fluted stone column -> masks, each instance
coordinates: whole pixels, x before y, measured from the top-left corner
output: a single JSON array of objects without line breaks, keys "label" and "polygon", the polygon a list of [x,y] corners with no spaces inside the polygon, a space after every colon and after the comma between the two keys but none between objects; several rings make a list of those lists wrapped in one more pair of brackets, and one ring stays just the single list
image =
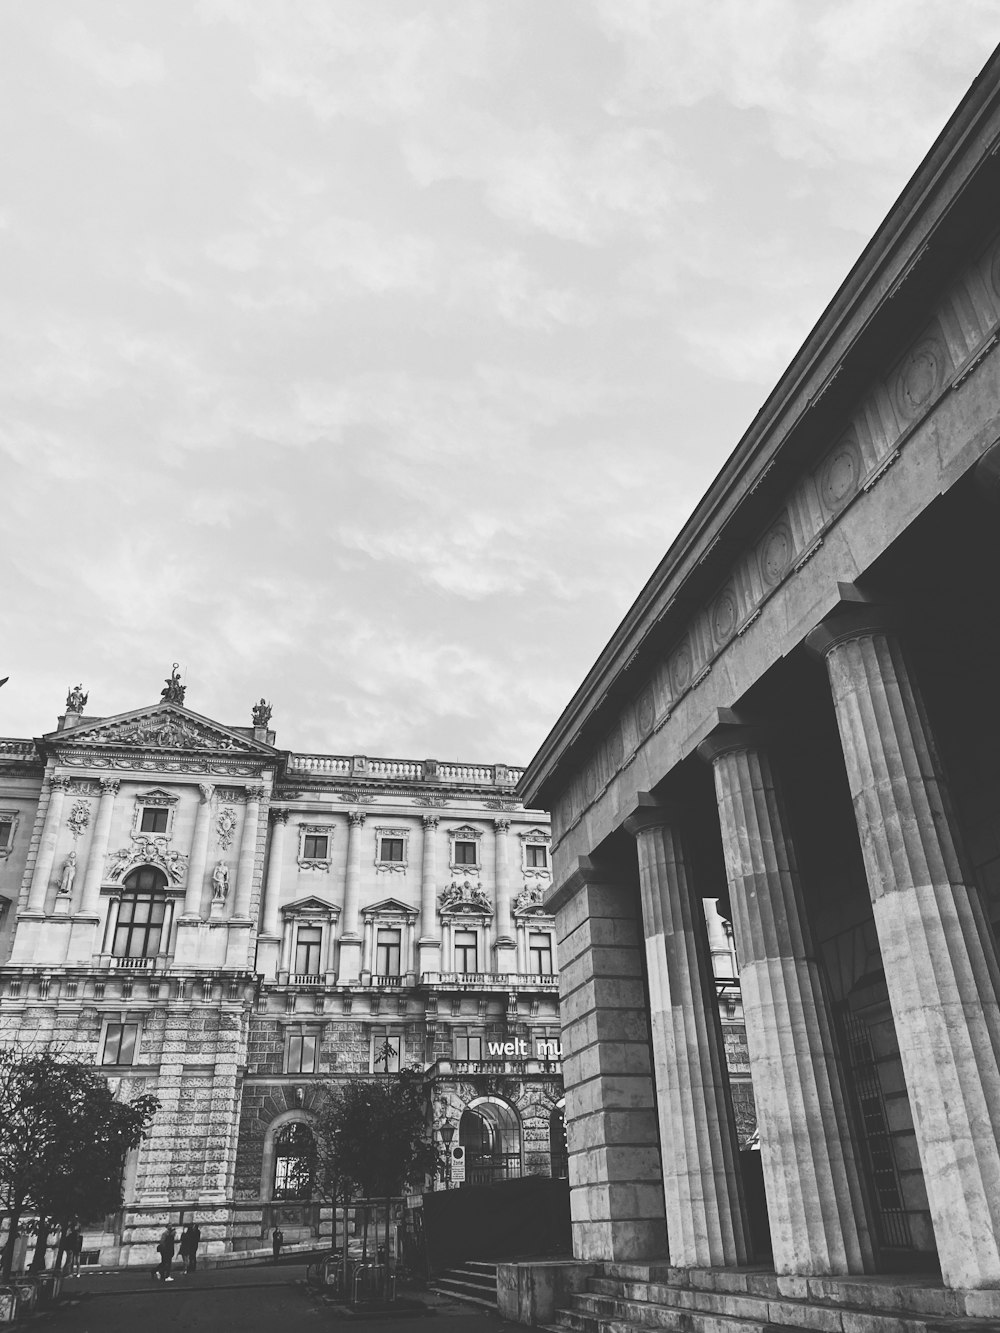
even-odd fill
[{"label": "fluted stone column", "polygon": [[1000,1286],[1000,972],[989,923],[967,868],[958,829],[920,695],[899,642],[881,608],[855,606],[821,624],[806,640],[811,648],[824,656],[831,686],[870,891],[888,991],[944,1280],[954,1287]]},{"label": "fluted stone column", "polygon": [[425,814],[423,818],[423,841],[422,848],[420,936],[417,942],[418,957],[417,964],[418,973],[443,971],[441,956],[441,929],[437,911],[437,830],[440,818],[436,815]]},{"label": "fluted stone column", "polygon": [[624,824],[637,841],[659,1121],[670,1264],[680,1267],[734,1266],[747,1263],[750,1251],[732,1101],[702,902],[693,879],[691,863],[682,833],[683,813],[640,792],[638,809]]},{"label": "fluted stone column", "polygon": [[289,816],[288,809],[271,809],[270,816],[272,828],[268,864],[262,934],[271,937],[277,937],[280,929],[280,905],[283,863],[286,832]]},{"label": "fluted stone column", "polygon": [[560,963],[559,980],[571,1211],[574,1257],[584,1261],[664,1260],[667,1252],[662,1176],[642,964],[642,932],[638,894],[615,874],[582,857],[573,873],[548,895],[546,906],[555,914]]},{"label": "fluted stone column", "polygon": [[496,972],[507,973],[516,970],[516,943],[513,930],[511,908],[511,886],[509,856],[509,840],[510,819],[496,818],[494,824],[496,909],[495,928]]},{"label": "fluted stone column", "polygon": [[199,802],[192,844],[184,906],[183,919],[197,919],[201,918],[208,856],[208,851],[214,786],[206,783],[199,783]]},{"label": "fluted stone column", "polygon": [[71,779],[65,776],[54,776],[49,780],[50,792],[49,803],[44,820],[26,908],[27,913],[44,914],[48,888],[51,880],[65,797]]},{"label": "fluted stone column", "polygon": [[97,915],[99,911],[100,891],[104,876],[112,823],[115,799],[120,787],[120,779],[102,778],[100,782],[100,799],[87,861],[79,911],[83,915]]},{"label": "fluted stone column", "polygon": [[254,786],[246,788],[246,801],[244,823],[237,866],[235,898],[232,917],[235,922],[249,920],[257,847],[260,804],[265,794],[264,787]]},{"label": "fluted stone column", "polygon": [[775,1268],[777,1273],[811,1275],[857,1273],[870,1269],[873,1259],[857,1165],[831,1026],[803,901],[796,856],[774,772],[758,728],[721,724],[698,749],[713,767],[732,908]]},{"label": "fluted stone column", "polygon": [[349,811],[348,843],[344,906],[342,919],[343,925],[340,947],[340,961],[338,979],[340,984],[356,983],[360,980],[362,945],[362,939],[359,930],[359,904],[361,869],[361,838],[366,816],[364,811]]}]

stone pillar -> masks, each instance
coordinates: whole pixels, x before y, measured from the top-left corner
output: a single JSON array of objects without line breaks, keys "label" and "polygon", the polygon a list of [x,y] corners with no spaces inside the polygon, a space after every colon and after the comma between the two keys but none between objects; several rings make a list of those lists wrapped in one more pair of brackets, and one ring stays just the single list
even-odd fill
[{"label": "stone pillar", "polygon": [[200,801],[196,816],[184,906],[183,919],[201,919],[207,865],[214,785],[199,782],[198,787]]},{"label": "stone pillar", "polygon": [[362,932],[363,943],[362,952],[362,980],[366,975],[369,979],[374,970],[374,943],[375,925],[371,917],[366,917],[363,923]]},{"label": "stone pillar", "polygon": [[423,839],[422,852],[420,937],[417,943],[418,954],[417,967],[418,973],[443,971],[441,956],[441,932],[437,909],[437,830],[440,819],[437,815],[425,814],[423,818]]},{"label": "stone pillar", "polygon": [[967,866],[943,773],[920,696],[907,661],[882,609],[855,605],[826,621],[808,636],[807,646],[824,656],[832,690],[890,1000],[944,1281],[956,1287],[1000,1286],[1000,1008],[1000,975],[992,932]]},{"label": "stone pillar", "polygon": [[505,974],[516,970],[516,942],[512,923],[509,851],[510,819],[496,818],[494,824],[496,914],[495,921],[495,969],[497,973]]},{"label": "stone pillar", "polygon": [[663,1189],[642,964],[638,894],[612,872],[582,857],[573,873],[548,895],[547,906],[555,915],[560,959],[559,982],[574,1257],[584,1261],[665,1260],[667,1252]]},{"label": "stone pillar", "polygon": [[44,913],[48,889],[52,876],[56,847],[60,829],[64,802],[70,779],[64,776],[54,776],[49,781],[50,795],[42,830],[26,907],[28,913],[40,915]]},{"label": "stone pillar", "polygon": [[232,919],[236,921],[245,921],[250,919],[251,900],[256,858],[260,804],[265,795],[264,787],[253,786],[246,789],[246,802],[244,824],[242,832],[236,877],[236,888]]},{"label": "stone pillar", "polygon": [[338,980],[340,984],[354,984],[360,980],[362,944],[362,939],[359,933],[359,904],[361,869],[361,838],[366,816],[365,811],[348,811],[349,821],[346,878]]},{"label": "stone pillar", "polygon": [[699,754],[713,765],[733,914],[751,1071],[760,1134],[762,1161],[776,1273],[810,1275],[860,1273],[873,1266],[859,1176],[829,1016],[806,915],[795,854],[781,796],[760,729],[723,723],[699,747]]},{"label": "stone pillar", "polygon": [[277,938],[280,930],[280,906],[282,873],[286,832],[289,816],[288,809],[276,809],[271,809],[271,840],[268,863],[263,920],[262,934],[269,937]]},{"label": "stone pillar", "polygon": [[659,1121],[670,1264],[679,1267],[720,1267],[746,1264],[750,1254],[733,1110],[702,901],[694,882],[690,857],[681,832],[683,814],[640,792],[638,809],[624,824],[637,841]]},{"label": "stone pillar", "polygon": [[81,915],[95,916],[99,915],[100,891],[104,876],[109,844],[115,799],[120,787],[120,779],[102,778],[100,782],[100,799],[86,867],[79,911]]}]

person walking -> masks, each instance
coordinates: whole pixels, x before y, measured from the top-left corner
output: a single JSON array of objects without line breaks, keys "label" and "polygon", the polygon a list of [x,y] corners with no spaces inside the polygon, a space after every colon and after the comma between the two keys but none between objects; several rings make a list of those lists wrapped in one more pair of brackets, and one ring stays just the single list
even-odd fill
[{"label": "person walking", "polygon": [[272,1232],[272,1241],[273,1257],[276,1262],[278,1260],[283,1242],[283,1232],[276,1226]]},{"label": "person walking", "polygon": [[171,1274],[172,1261],[175,1251],[175,1231],[173,1226],[168,1224],[161,1236],[157,1246],[157,1250],[161,1257],[161,1264],[152,1271],[155,1279],[167,1282],[174,1280]]},{"label": "person walking", "polygon": [[74,1223],[67,1232],[64,1242],[65,1263],[67,1276],[79,1276],[83,1241],[82,1233],[78,1224]]},{"label": "person walking", "polygon": [[191,1224],[190,1229],[190,1237],[187,1272],[194,1273],[197,1267],[197,1251],[200,1243],[201,1235],[200,1228],[196,1222]]}]

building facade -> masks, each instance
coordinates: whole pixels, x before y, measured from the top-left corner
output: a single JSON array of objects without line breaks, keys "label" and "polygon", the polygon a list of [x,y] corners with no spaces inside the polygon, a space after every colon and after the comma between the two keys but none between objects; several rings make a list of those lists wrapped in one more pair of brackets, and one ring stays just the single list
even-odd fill
[{"label": "building facade", "polygon": [[939,1268],[946,1288],[974,1293],[952,1312],[997,1313],[980,1289],[1000,1287],[1000,985],[996,939],[1000,910],[1000,729],[993,701],[1000,622],[996,577],[1000,559],[1000,59],[995,56],[963,102],[533,760],[518,789],[528,804],[551,809],[555,887],[546,901],[557,921],[574,1253],[587,1262],[668,1261],[672,1271],[744,1267],[754,1250],[723,1046],[714,1011],[698,898],[717,897],[734,925],[776,1285],[741,1286],[730,1272],[711,1290],[794,1297],[837,1290],[827,1278]]},{"label": "building facade", "polygon": [[323,1080],[384,1075],[415,1064],[426,1072],[429,1132],[465,1147],[469,1182],[564,1170],[554,924],[542,900],[550,885],[548,817],[524,807],[514,792],[521,771],[507,767],[289,753],[276,747],[267,704],[255,706],[250,726],[226,727],[187,708],[176,671],[155,705],[104,718],[89,715],[81,688],[71,690],[57,729],[35,740],[0,740],[0,1041],[50,1045],[100,1064],[122,1096],[151,1091],[162,1103],[149,1137],[128,1162],[123,1212],[109,1219],[87,1219],[86,1248],[94,1263],[149,1263],[163,1222],[198,1219],[208,1253],[259,1247],[277,1224],[288,1242],[329,1235],[330,1217],[309,1194],[300,1163],[311,1111]]}]

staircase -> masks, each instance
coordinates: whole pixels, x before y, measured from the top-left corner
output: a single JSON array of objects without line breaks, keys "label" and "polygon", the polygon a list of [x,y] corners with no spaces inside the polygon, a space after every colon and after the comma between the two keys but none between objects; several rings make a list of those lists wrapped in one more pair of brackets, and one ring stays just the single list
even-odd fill
[{"label": "staircase", "polygon": [[493,1310],[497,1309],[497,1263],[469,1261],[462,1266],[444,1270],[430,1285],[430,1290],[449,1297]]},{"label": "staircase", "polygon": [[646,1330],[669,1330],[675,1333],[852,1333],[984,1333],[1000,1329],[1000,1292],[970,1292],[951,1290],[926,1279],[918,1283],[903,1277],[783,1278],[759,1269],[678,1270],[665,1265],[605,1264],[599,1277],[588,1278],[585,1290],[566,1297],[548,1328],[554,1333],[639,1333]]}]

